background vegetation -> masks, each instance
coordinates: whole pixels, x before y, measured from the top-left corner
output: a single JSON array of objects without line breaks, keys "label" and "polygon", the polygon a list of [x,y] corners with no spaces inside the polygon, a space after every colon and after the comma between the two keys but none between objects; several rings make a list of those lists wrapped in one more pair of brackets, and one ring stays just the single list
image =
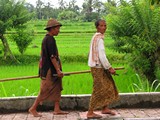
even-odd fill
[{"label": "background vegetation", "polygon": [[[105,36],[105,41],[106,53],[109,60],[114,67],[124,66],[126,70],[118,71],[119,76],[113,76],[120,92],[141,92],[160,91],[159,82],[160,77],[159,62],[159,34],[159,0],[153,0],[149,1],[145,0],[141,1],[137,0],[130,2],[126,2],[122,0],[116,4],[114,0],[109,0],[105,3],[99,2],[92,0],[84,0],[83,6],[81,9],[75,5],[76,0],[71,0],[69,4],[66,4],[63,0],[59,0],[60,8],[54,8],[48,3],[49,8],[42,1],[38,0],[36,7],[24,2],[20,2],[16,3],[2,0],[0,0],[1,3],[6,4],[20,8],[22,13],[18,13],[14,16],[6,17],[0,13],[0,23],[4,29],[0,33],[1,38],[0,47],[0,79],[5,78],[13,77],[37,75],[38,71],[38,64],[40,56],[41,43],[46,31],[43,30],[46,24],[48,18],[52,17],[56,18],[62,22],[63,26],[61,29],[61,33],[56,38],[63,66],[63,72],[73,71],[88,70],[89,68],[87,64],[88,55],[90,40],[95,31],[94,23],[95,19],[102,18],[106,19],[108,24],[108,29]],[[0,97],[14,96],[37,95],[39,90],[40,79],[28,79],[30,80],[14,81],[0,83]],[[76,75],[64,77],[63,82],[64,87],[63,94],[90,94],[92,90],[92,78],[90,74],[85,74],[81,75]],[[147,70],[149,78],[144,73]],[[151,79],[152,75],[155,75],[154,79]],[[141,7],[141,5],[146,5],[146,7]],[[23,23],[18,21],[20,18]],[[153,66],[149,63],[154,63],[154,66]],[[7,9],[3,5],[3,9]],[[24,20],[26,16],[28,20]],[[70,14],[70,17],[66,16]]]},{"label": "background vegetation", "polygon": [[159,24],[160,20],[160,7],[156,5],[152,6],[150,2],[147,1],[149,0],[133,0],[133,1],[124,5],[120,6],[118,10],[116,15],[114,14],[110,14],[110,19],[111,35],[114,40],[114,48],[119,52],[126,53],[130,54],[131,62],[132,67],[137,71],[146,77],[150,82],[151,84],[157,77],[157,71],[159,71],[160,66],[159,62],[160,58],[160,30],[159,32],[160,26]]}]

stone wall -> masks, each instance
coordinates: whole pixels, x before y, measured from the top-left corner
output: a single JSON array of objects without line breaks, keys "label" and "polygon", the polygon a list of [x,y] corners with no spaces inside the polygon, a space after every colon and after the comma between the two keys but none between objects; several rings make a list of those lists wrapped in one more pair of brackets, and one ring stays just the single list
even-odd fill
[{"label": "stone wall", "polygon": [[[146,93],[121,93],[120,96],[120,100],[110,105],[111,108],[156,108],[160,107],[160,92],[156,92],[152,93],[153,92],[150,92]],[[1,98],[0,101],[0,113],[14,112],[21,111],[27,111],[29,108],[33,103],[36,97],[32,97],[26,96],[28,97],[23,97],[5,98]],[[89,101],[90,97],[90,95],[63,95],[62,97],[61,104],[61,108],[64,110],[87,110],[88,108]],[[39,105],[38,110],[46,111],[49,110],[53,110],[53,102],[45,102],[41,105]]]}]

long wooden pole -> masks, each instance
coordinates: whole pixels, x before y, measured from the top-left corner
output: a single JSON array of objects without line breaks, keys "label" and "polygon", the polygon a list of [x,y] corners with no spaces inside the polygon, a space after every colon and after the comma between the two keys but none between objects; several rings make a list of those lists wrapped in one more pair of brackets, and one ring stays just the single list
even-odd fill
[{"label": "long wooden pole", "polygon": [[0,79],[0,82],[4,82],[11,81],[20,80],[24,79],[22,80],[27,79],[38,78],[40,76],[37,75],[35,76],[25,76],[21,77],[11,78]]},{"label": "long wooden pole", "polygon": [[[77,74],[90,73],[92,71],[90,70],[83,70],[85,71],[80,71],[70,72],[66,72],[65,71],[64,76],[67,76]],[[113,69],[117,70],[121,70],[125,68],[123,67],[120,67],[116,68]],[[57,74],[52,75],[55,76],[57,76]]]},{"label": "long wooden pole", "polygon": [[[39,76],[37,75],[35,76],[26,76],[14,78],[10,78],[0,79],[0,83],[1,82],[13,81],[20,80],[31,79],[35,78],[39,78]],[[83,70],[85,71],[80,71],[70,72],[66,72],[65,71],[64,76],[74,75],[75,74],[80,74],[89,73],[92,71],[88,70]],[[117,70],[121,70],[125,68],[123,67],[120,67],[116,68],[113,69]],[[57,74],[52,75],[55,76],[57,76]]]}]

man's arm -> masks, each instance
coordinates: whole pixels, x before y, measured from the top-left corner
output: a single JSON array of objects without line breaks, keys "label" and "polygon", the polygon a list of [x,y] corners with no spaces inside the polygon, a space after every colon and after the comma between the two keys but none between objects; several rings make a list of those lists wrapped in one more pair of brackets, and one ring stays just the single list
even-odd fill
[{"label": "man's arm", "polygon": [[64,76],[61,70],[60,69],[60,68],[55,57],[53,58],[51,58],[52,63],[54,66],[56,70],[58,77],[63,77]]},{"label": "man's arm", "polygon": [[101,63],[104,68],[109,70],[111,74],[116,74],[115,70],[113,69],[106,56],[105,52],[104,41],[101,39],[98,44],[98,48],[99,58],[101,62]]}]

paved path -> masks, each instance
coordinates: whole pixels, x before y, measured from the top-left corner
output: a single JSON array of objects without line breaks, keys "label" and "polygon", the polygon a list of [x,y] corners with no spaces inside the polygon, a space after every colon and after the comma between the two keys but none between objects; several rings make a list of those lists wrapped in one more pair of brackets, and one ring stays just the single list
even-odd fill
[{"label": "paved path", "polygon": [[[52,111],[48,112],[42,112],[40,113],[44,116],[36,118],[31,115],[27,113],[22,113],[4,114],[0,114],[0,120],[87,120],[86,117],[86,112],[72,111],[67,115],[54,115],[53,116]],[[103,118],[100,120],[160,120],[160,107],[158,110],[158,108],[156,109],[115,109],[114,112],[115,110],[118,114],[116,116],[104,115],[103,114]],[[97,111],[95,112],[100,114],[100,111]]]}]

